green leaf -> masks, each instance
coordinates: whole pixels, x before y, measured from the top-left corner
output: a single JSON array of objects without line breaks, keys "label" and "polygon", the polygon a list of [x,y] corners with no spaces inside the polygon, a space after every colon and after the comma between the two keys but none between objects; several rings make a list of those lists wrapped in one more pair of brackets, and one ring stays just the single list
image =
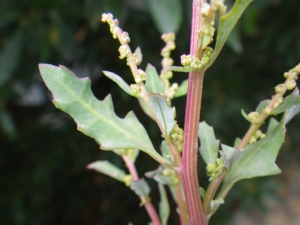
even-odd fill
[{"label": "green leaf", "polygon": [[167,225],[168,220],[170,213],[170,208],[166,192],[164,186],[162,184],[158,184],[160,196],[159,209],[159,213],[161,221],[163,225]]},{"label": "green leaf", "polygon": [[141,47],[137,47],[135,51],[134,52],[136,55],[139,61],[142,62],[143,57],[142,52],[140,48]]},{"label": "green leaf", "polygon": [[78,79],[70,70],[62,66],[58,67],[52,65],[40,64],[39,66],[42,77],[47,86],[53,94],[54,99],[53,102],[56,106],[58,108],[69,114],[74,119],[77,124],[77,129],[87,135],[93,138],[99,143],[101,144],[101,148],[105,150],[124,149],[131,148],[141,150],[148,154],[161,163],[165,163],[165,159],[157,153],[152,144],[145,129],[135,116],[133,112],[129,112],[124,119],[119,118],[114,112],[112,100],[110,95],[108,96],[102,101],[97,100],[94,96],[91,90],[89,78]]},{"label": "green leaf", "polygon": [[296,114],[300,113],[300,101],[299,103],[293,106],[287,111],[285,123],[286,125]]},{"label": "green leaf", "polygon": [[92,169],[100,173],[104,174],[122,182],[125,182],[126,178],[126,177],[131,176],[127,174],[122,170],[117,167],[113,164],[108,161],[104,160],[100,160],[87,165],[88,170],[89,169]]},{"label": "green leaf", "polygon": [[0,106],[0,128],[10,139],[14,139],[17,135],[17,130],[13,120],[11,116],[8,111],[4,108]]},{"label": "green leaf", "polygon": [[222,159],[226,167],[226,168],[230,168],[230,163],[232,159],[234,154],[237,150],[235,148],[222,144],[221,145],[222,151],[220,153],[222,157]]},{"label": "green leaf", "polygon": [[199,191],[202,198],[203,200],[205,198],[206,194],[206,192],[204,188],[200,187],[199,186]]},{"label": "green leaf", "polygon": [[265,138],[252,145],[247,145],[244,151],[238,152],[239,156],[233,164],[229,172],[224,179],[224,184],[220,193],[225,190],[229,190],[236,182],[242,179],[272,175],[277,174],[281,172],[275,162],[279,150],[284,140],[284,135],[285,131],[284,122],[285,119],[284,116],[280,123],[276,123],[272,122],[271,127],[269,125],[268,131]]},{"label": "green leaf", "polygon": [[180,0],[147,0],[148,5],[148,9],[157,28],[161,33],[165,33],[172,32],[176,33],[180,27],[182,22],[183,10]]},{"label": "green leaf", "polygon": [[270,100],[268,99],[266,100],[264,100],[260,102],[256,109],[256,113],[257,111],[260,115],[266,107],[270,102]]},{"label": "green leaf", "polygon": [[241,41],[240,32],[240,28],[237,24],[233,29],[232,31],[228,37],[228,39],[226,43],[236,54],[241,54],[243,51],[243,47]]},{"label": "green leaf", "polygon": [[159,124],[164,136],[168,137],[173,129],[176,123],[174,119],[175,115],[175,109],[173,106],[172,108],[169,106],[166,98],[158,94],[150,93],[150,104],[154,111]]},{"label": "green leaf", "polygon": [[289,109],[295,104],[296,104],[299,98],[299,89],[297,88],[295,88],[293,92],[283,100],[279,106],[271,112],[271,115],[276,115],[285,111]]},{"label": "green leaf", "polygon": [[217,36],[215,48],[210,58],[209,62],[205,65],[203,70],[205,70],[209,68],[213,63],[216,59],[224,45],[230,33],[241,16],[247,7],[253,0],[236,0],[236,1],[230,12],[220,18],[220,20],[218,30],[218,34]]},{"label": "green leaf", "polygon": [[12,77],[13,73],[17,67],[19,62],[21,52],[23,43],[23,33],[22,31],[18,31],[10,38],[4,45],[1,52],[0,53],[0,87],[2,86]]},{"label": "green leaf", "polygon": [[200,123],[199,124],[198,135],[199,137],[201,146],[200,146],[199,150],[202,157],[206,163],[207,164],[211,164],[215,163],[217,158],[219,147],[220,141],[215,138],[215,136],[213,128],[210,126],[204,121]]},{"label": "green leaf", "polygon": [[188,90],[188,80],[184,80],[180,85],[177,90],[174,97],[180,97],[186,95]]},{"label": "green leaf", "polygon": [[244,110],[245,109],[241,109],[241,113],[244,118],[248,121],[249,121],[248,116]]},{"label": "green leaf", "polygon": [[161,151],[163,156],[169,164],[174,164],[174,159],[172,155],[171,154],[166,141],[164,140],[163,139],[161,146]]},{"label": "green leaf", "polygon": [[150,171],[146,173],[145,174],[146,177],[153,179],[157,182],[161,184],[168,185],[172,185],[172,181],[170,177],[163,174],[164,167],[163,169],[163,167],[159,167],[159,168],[153,171]]},{"label": "green leaf", "polygon": [[132,190],[137,194],[135,195],[142,196],[148,196],[150,192],[150,188],[146,181],[143,179],[139,179],[139,180],[131,182],[131,186],[130,186]]},{"label": "green leaf", "polygon": [[145,114],[155,121],[154,115],[152,113],[149,108],[147,103],[141,98],[138,98],[139,103],[141,107]]},{"label": "green leaf", "polygon": [[126,93],[132,96],[136,97],[134,93],[131,89],[129,85],[118,75],[114,73],[107,71],[103,71],[104,75],[111,79],[113,81],[118,84],[119,87],[123,89]]},{"label": "green leaf", "polygon": [[146,80],[145,85],[148,92],[164,94],[165,90],[165,86],[164,82],[161,81],[155,68],[150,64],[148,64],[146,68],[147,79]]}]

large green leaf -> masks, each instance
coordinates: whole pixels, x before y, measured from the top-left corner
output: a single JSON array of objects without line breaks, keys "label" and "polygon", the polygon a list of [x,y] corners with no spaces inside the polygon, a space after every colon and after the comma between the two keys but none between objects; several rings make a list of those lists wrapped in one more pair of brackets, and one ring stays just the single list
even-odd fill
[{"label": "large green leaf", "polygon": [[252,145],[247,146],[244,151],[237,153],[238,157],[234,156],[235,159],[231,168],[229,172],[224,179],[224,183],[222,189],[220,193],[229,191],[232,186],[238,181],[242,179],[272,175],[277,174],[281,172],[275,162],[279,150],[284,140],[285,127],[284,125],[285,119],[285,115],[279,123],[275,123],[274,120],[270,121],[270,124],[265,138]]},{"label": "large green leaf", "polygon": [[202,157],[206,163],[207,164],[211,164],[215,163],[217,158],[219,147],[220,141],[215,138],[215,136],[213,128],[210,126],[204,121],[200,123],[199,122],[198,134],[200,141],[200,145],[201,145],[199,149]]},{"label": "large green leaf", "polygon": [[217,36],[215,48],[210,58],[209,62],[205,65],[204,70],[205,70],[211,66],[216,59],[224,45],[230,33],[246,8],[253,0],[236,0],[236,1],[230,12],[220,18],[220,20],[218,30],[218,34]]},{"label": "large green leaf", "polygon": [[179,0],[147,0],[149,10],[153,20],[157,28],[161,33],[165,33],[172,32],[176,33],[180,27],[182,20],[183,9],[182,8],[181,1]]},{"label": "large green leaf", "polygon": [[173,106],[172,108],[168,105],[167,100],[166,98],[158,94],[150,94],[150,104],[154,111],[159,124],[164,136],[166,137],[170,134],[174,127],[176,123],[174,119],[175,115],[175,109]]},{"label": "large green leaf", "polygon": [[72,116],[77,124],[77,129],[87,135],[93,138],[99,143],[101,144],[101,148],[105,150],[122,149],[129,149],[127,148],[139,149],[145,152],[160,162],[165,162],[162,156],[157,153],[152,144],[145,129],[135,116],[133,112],[129,112],[124,119],[119,118],[114,112],[112,100],[110,95],[108,96],[102,101],[96,99],[93,94],[90,87],[90,80],[87,78],[79,79],[69,70],[62,66],[57,67],[52,65],[40,64],[39,66],[41,74],[47,86],[53,94],[54,99],[53,102],[57,107]]}]

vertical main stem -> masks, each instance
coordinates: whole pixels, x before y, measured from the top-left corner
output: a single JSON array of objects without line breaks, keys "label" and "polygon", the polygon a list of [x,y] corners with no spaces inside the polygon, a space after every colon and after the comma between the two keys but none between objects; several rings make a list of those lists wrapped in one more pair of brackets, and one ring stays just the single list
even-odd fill
[{"label": "vertical main stem", "polygon": [[[181,177],[186,201],[189,215],[190,225],[205,225],[208,223],[203,211],[199,188],[197,157],[198,157],[198,126],[200,118],[200,113],[204,72],[194,71],[189,74],[187,99],[185,115],[184,134],[183,149],[182,158]],[[206,0],[193,0],[192,26],[191,33],[191,38],[190,55],[196,56],[201,59],[202,51],[198,52],[197,46],[198,44],[198,39],[197,30],[199,31],[201,27],[201,6]]]}]

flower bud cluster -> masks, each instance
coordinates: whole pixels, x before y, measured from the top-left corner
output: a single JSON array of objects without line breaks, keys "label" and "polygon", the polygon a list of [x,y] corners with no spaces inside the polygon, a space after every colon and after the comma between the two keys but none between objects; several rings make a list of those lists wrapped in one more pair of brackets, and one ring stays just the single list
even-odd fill
[{"label": "flower bud cluster", "polygon": [[135,84],[131,84],[130,87],[131,90],[133,91],[134,95],[138,97],[138,96],[142,96],[141,95],[142,90],[140,85]]},{"label": "flower bud cluster", "polygon": [[226,171],[226,167],[223,162],[222,158],[217,158],[216,163],[208,164],[206,168],[207,177],[208,175],[209,177],[209,181],[211,181],[215,178],[222,174]]},{"label": "flower bud cluster", "polygon": [[219,17],[225,14],[226,12],[226,7],[224,4],[224,0],[210,0],[210,4],[206,3],[203,4],[201,11],[202,16],[204,19],[202,27],[198,32],[199,39],[201,42],[200,44],[202,49],[204,49],[213,41],[213,37],[215,30],[214,26],[215,24],[214,20]]},{"label": "flower bud cluster", "polygon": [[110,13],[103,13],[102,16],[101,20],[102,22],[106,22],[108,23],[110,27],[110,31],[112,34],[114,39],[116,39],[118,36],[117,35],[119,27],[118,28],[119,23],[117,19],[114,19],[112,14]]},{"label": "flower bud cluster", "polygon": [[167,168],[165,168],[162,173],[163,175],[169,177],[171,181],[172,186],[177,186],[175,185],[179,184],[179,181],[176,175],[176,174],[175,170],[171,170]]},{"label": "flower bud cluster", "polygon": [[187,55],[185,55],[185,54],[181,56],[181,64],[185,67],[190,68],[194,70],[200,69],[205,65],[207,64],[213,51],[213,49],[209,47],[206,47],[206,48],[201,59],[201,60],[195,56]]},{"label": "flower bud cluster", "polygon": [[262,130],[260,130],[256,131],[256,133],[250,138],[249,143],[249,144],[253,144],[256,143],[259,139],[263,139],[267,136],[265,134],[260,131]]},{"label": "flower bud cluster", "polygon": [[138,85],[139,84],[146,80],[147,78],[147,74],[142,69],[138,69],[138,71],[135,77],[135,81]]},{"label": "flower bud cluster", "polygon": [[179,124],[176,124],[171,132],[170,137],[172,141],[177,147],[177,148],[180,152],[182,151],[183,143],[183,135],[184,137],[183,129],[182,129],[177,125]]},{"label": "flower bud cluster", "polygon": [[171,86],[166,89],[165,94],[168,100],[169,99],[173,99],[175,95],[177,90],[178,90],[178,83],[173,83]]},{"label": "flower bud cluster", "polygon": [[256,125],[261,123],[260,118],[260,116],[258,112],[252,112],[248,114],[247,117],[247,118],[251,124]]}]

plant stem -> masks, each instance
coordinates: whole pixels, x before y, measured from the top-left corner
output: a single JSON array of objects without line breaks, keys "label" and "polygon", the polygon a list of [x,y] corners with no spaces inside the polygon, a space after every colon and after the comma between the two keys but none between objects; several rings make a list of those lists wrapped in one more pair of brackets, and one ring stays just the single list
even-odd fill
[{"label": "plant stem", "polygon": [[[179,212],[180,219],[180,223],[181,225],[185,225],[188,224],[188,218],[186,204],[183,197],[182,186],[182,184],[180,183],[174,187],[176,195],[178,208]],[[181,180],[180,179],[179,175],[177,175],[179,180]]]},{"label": "plant stem", "polygon": [[[150,201],[146,199],[151,199],[147,196],[139,196],[142,202],[146,202],[144,205],[145,208],[147,212],[153,223],[153,224],[157,225],[161,225],[161,222],[159,217],[155,209]],[[129,159],[129,157],[125,155],[122,156],[122,157],[134,181],[140,180],[139,179],[138,174],[136,170],[136,168],[133,161]]]},{"label": "plant stem", "polygon": [[[198,157],[198,129],[200,117],[200,113],[204,72],[202,71],[194,71],[189,74],[187,100],[186,104],[183,148],[182,159],[181,176],[189,215],[190,225],[207,225],[207,220],[204,214],[199,189],[197,157]],[[196,56],[201,59],[202,53],[202,49],[199,53],[197,50],[198,37],[197,32],[201,27],[201,7],[205,0],[193,0],[192,26],[191,33],[191,38],[190,55]]]}]

